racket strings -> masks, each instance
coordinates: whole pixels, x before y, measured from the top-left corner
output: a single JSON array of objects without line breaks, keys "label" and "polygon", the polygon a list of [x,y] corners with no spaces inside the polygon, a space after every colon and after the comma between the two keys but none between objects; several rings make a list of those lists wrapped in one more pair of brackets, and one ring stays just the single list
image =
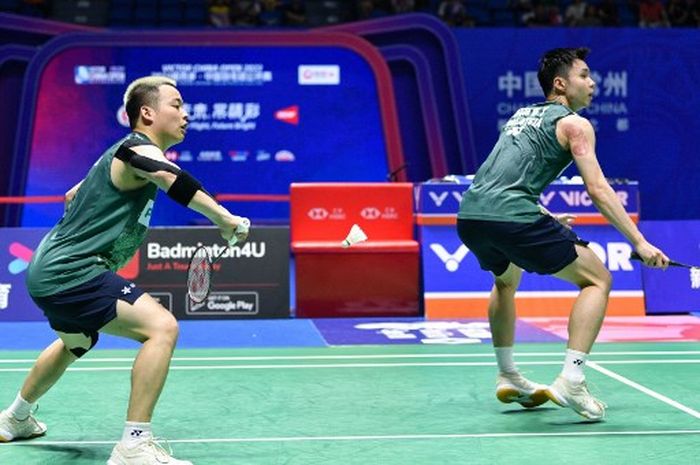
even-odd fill
[{"label": "racket strings", "polygon": [[203,302],[208,295],[211,282],[211,261],[208,252],[201,246],[195,253],[191,260],[188,272],[188,293],[192,301],[199,303]]}]

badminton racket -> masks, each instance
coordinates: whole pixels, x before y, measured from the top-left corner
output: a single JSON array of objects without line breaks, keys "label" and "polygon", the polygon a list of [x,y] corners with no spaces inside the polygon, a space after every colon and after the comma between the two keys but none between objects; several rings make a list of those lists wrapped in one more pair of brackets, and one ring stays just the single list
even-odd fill
[{"label": "badminton racket", "polygon": [[187,288],[190,300],[195,303],[200,303],[206,300],[210,292],[211,288],[212,276],[214,264],[223,256],[225,252],[238,242],[238,234],[247,233],[250,226],[250,221],[245,217],[242,223],[237,226],[233,236],[226,247],[221,250],[216,257],[212,258],[209,248],[201,245],[196,249],[190,260],[188,268]]},{"label": "badminton racket", "polygon": [[[693,269],[697,268],[700,269],[700,266],[689,265],[687,264],[671,260],[670,262],[669,260],[669,266],[676,267],[680,267],[689,269]],[[634,260],[642,261],[643,263],[643,260],[640,255],[636,252],[632,252],[630,258]]]}]

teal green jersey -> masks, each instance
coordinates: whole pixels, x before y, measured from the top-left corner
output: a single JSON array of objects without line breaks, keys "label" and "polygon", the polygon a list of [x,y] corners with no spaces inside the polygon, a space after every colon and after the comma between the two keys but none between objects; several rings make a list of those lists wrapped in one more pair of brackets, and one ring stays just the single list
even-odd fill
[{"label": "teal green jersey", "polygon": [[149,224],[157,188],[153,183],[138,189],[129,191],[120,191],[113,185],[110,174],[112,161],[118,148],[123,144],[128,147],[153,143],[140,133],[132,133],[108,149],[91,168],[60,221],[44,238],[34,254],[27,273],[27,287],[32,296],[47,296],[69,289],[85,282],[108,270],[116,271],[129,261],[145,238]]},{"label": "teal green jersey", "polygon": [[457,218],[526,223],[536,221],[541,215],[538,205],[539,194],[572,162],[571,152],[562,148],[556,137],[556,124],[559,119],[575,113],[565,106],[555,102],[544,102],[519,109],[502,128],[498,141],[486,160],[476,173],[473,183],[463,196]]}]

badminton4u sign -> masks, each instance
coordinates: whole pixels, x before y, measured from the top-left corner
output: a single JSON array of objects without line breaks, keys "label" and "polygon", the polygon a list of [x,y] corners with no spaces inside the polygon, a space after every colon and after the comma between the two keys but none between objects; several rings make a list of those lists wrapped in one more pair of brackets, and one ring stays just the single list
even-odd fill
[{"label": "badminton4u sign", "polygon": [[[248,241],[228,248],[215,228],[154,228],[150,230],[137,258],[135,282],[155,297],[179,319],[224,319],[289,317],[289,256],[288,252],[289,236],[287,227],[260,227],[252,231]],[[189,261],[199,244],[211,249],[213,257],[221,254],[221,259],[212,265],[213,270],[211,291],[203,301],[195,303],[187,297],[185,286]]]}]

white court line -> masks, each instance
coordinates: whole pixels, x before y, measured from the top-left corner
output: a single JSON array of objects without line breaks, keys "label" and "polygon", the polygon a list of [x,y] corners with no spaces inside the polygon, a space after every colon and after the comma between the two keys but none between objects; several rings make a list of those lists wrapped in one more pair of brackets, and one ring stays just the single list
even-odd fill
[{"label": "white court line", "polygon": [[[454,367],[477,366],[497,366],[496,362],[435,362],[431,363],[415,362],[413,363],[352,363],[330,364],[294,364],[244,365],[171,365],[169,370],[239,370],[262,369],[324,369],[347,368],[389,368],[412,367]],[[131,370],[131,366],[114,366],[110,367],[70,367],[66,371],[118,371]],[[521,365],[525,364],[538,365],[561,365],[560,361],[544,361],[542,362],[522,362]],[[28,372],[30,368],[0,368],[0,372]]]},{"label": "white court line", "polygon": [[[173,357],[172,362],[183,361],[259,361],[294,360],[315,360],[376,359],[399,359],[414,358],[418,359],[431,358],[477,358],[481,357],[494,358],[493,351],[483,353],[470,353],[466,354],[454,353],[414,354],[368,354],[346,355],[311,355],[289,356],[231,356],[209,357]],[[657,355],[661,356],[674,355],[700,355],[700,351],[602,351],[593,353],[593,356],[628,356]],[[94,358],[80,359],[77,363],[126,362],[133,362],[133,357],[102,358],[96,357]],[[558,352],[515,352],[516,357],[564,357],[564,351]],[[23,363],[34,363],[36,359],[0,359],[0,364]]]},{"label": "white court line", "polygon": [[[351,363],[329,364],[269,364],[261,365],[257,364],[243,365],[171,365],[170,370],[176,371],[181,370],[185,371],[202,370],[232,370],[277,369],[336,369],[359,368],[391,368],[414,367],[460,367],[497,366],[496,362],[415,362],[393,363]],[[621,365],[630,364],[700,364],[700,359],[659,360],[651,359],[649,360],[616,360],[600,361],[596,363]],[[127,366],[91,367],[69,367],[67,371],[97,372],[104,371],[127,371],[132,369],[131,365]],[[521,366],[530,365],[534,366],[555,365],[561,365],[562,361],[520,361],[516,363]],[[30,367],[20,368],[0,368],[0,372],[24,372],[29,371]]]},{"label": "white court line", "polygon": [[[433,440],[457,439],[520,438],[575,437],[628,436],[681,435],[700,435],[700,430],[653,430],[649,431],[595,431],[532,433],[484,433],[462,434],[438,434],[372,435],[326,436],[261,437],[243,438],[217,438],[181,439],[167,440],[169,444],[188,443],[251,443],[286,442],[377,441]],[[39,440],[4,443],[0,443],[0,447],[24,446],[90,445],[113,445],[116,441],[45,441]]]},{"label": "white court line", "polygon": [[587,366],[620,382],[640,391],[643,393],[648,395],[688,414],[700,420],[700,412],[697,411],[661,394],[648,388],[625,377],[605,368],[600,366],[597,362],[592,362],[588,361]]},{"label": "white court line", "polygon": [[[425,299],[478,299],[490,298],[492,292],[488,291],[474,291],[452,292],[424,292]],[[553,291],[517,291],[514,297],[523,299],[534,298],[541,298],[545,297],[576,298],[581,293],[577,290],[567,291]],[[626,290],[611,290],[610,297],[644,297],[643,291]]]}]

